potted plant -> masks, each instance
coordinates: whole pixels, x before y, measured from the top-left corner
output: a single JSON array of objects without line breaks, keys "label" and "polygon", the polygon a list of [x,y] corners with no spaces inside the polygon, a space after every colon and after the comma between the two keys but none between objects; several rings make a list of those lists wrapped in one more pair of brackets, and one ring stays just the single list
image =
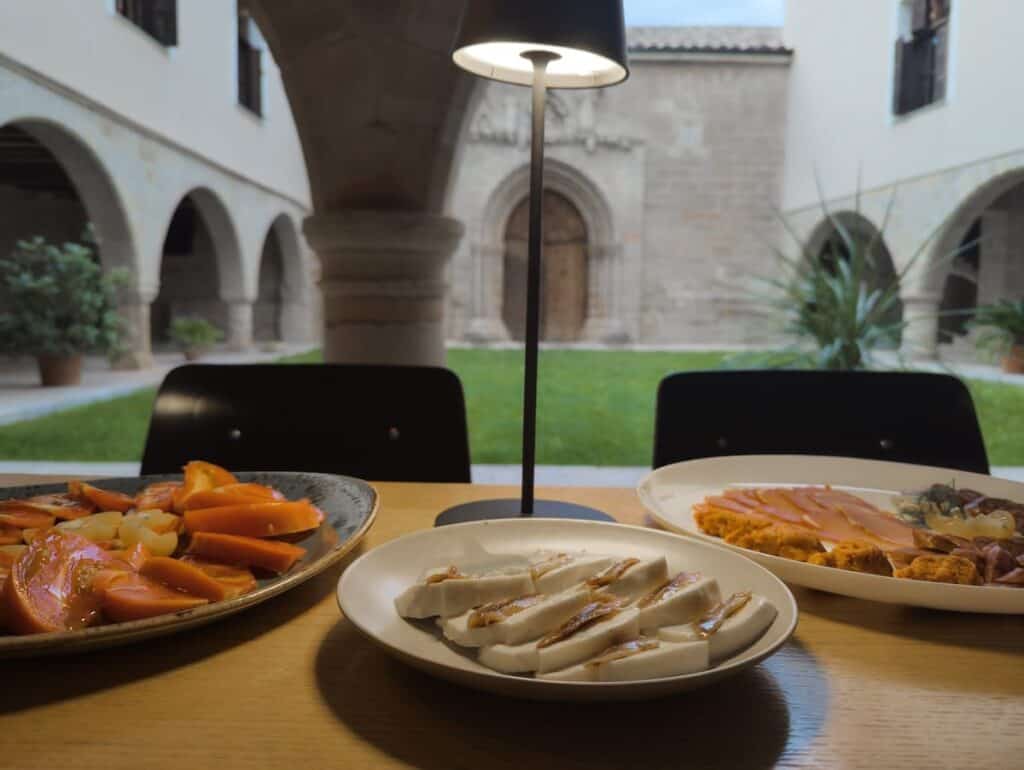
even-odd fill
[{"label": "potted plant", "polygon": [[173,320],[170,327],[170,337],[182,348],[186,361],[194,361],[200,358],[214,345],[224,337],[219,328],[205,319],[197,317],[180,317]]},{"label": "potted plant", "polygon": [[[70,242],[59,245],[51,243],[41,236],[18,242],[10,257],[0,259],[0,353],[36,356],[43,386],[71,385],[80,382],[82,357],[86,353],[113,354],[118,349],[120,324],[116,309],[116,289],[126,278],[123,270],[104,274],[91,245]],[[88,230],[81,240],[92,243]]]},{"label": "potted plant", "polygon": [[1002,369],[1009,373],[1024,373],[1024,300],[1015,301],[1005,299],[993,304],[979,307],[968,326],[987,330],[978,337],[978,347],[994,349],[1002,353]]}]

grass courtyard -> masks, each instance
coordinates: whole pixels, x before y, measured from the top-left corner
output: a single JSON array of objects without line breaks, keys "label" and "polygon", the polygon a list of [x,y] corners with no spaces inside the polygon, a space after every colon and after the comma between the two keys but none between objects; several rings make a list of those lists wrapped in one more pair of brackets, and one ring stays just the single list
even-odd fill
[{"label": "grass courtyard", "polygon": [[[656,385],[669,372],[713,368],[720,364],[724,354],[559,350],[541,352],[538,422],[538,460],[541,464],[573,465],[641,466],[650,464]],[[155,390],[147,389],[125,397],[81,407],[0,428],[0,460],[134,461],[140,459]],[[449,351],[448,365],[460,376],[466,393],[473,463],[510,464],[519,462],[522,356],[520,351],[458,349]],[[1024,387],[973,380],[968,383],[978,410],[992,465],[1024,465]],[[288,358],[285,362],[320,361],[319,354]]]}]

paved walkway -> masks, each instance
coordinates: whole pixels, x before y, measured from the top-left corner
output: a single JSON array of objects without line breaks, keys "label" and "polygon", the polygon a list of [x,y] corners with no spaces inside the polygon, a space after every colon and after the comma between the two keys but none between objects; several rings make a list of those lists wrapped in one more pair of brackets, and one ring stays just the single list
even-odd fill
[{"label": "paved walkway", "polygon": [[[40,386],[34,359],[24,358],[18,359],[0,358],[0,425],[40,416],[72,407],[107,400],[159,384],[170,370],[184,363],[181,353],[158,353],[154,355],[155,365],[150,369],[138,371],[117,371],[111,369],[106,359],[101,357],[89,357],[84,361],[82,383],[75,386],[44,388]],[[203,363],[255,363],[275,360],[283,356],[305,352],[313,348],[309,345],[286,345],[271,351],[255,351],[243,353],[215,352],[203,359]]]},{"label": "paved walkway", "polygon": [[[543,466],[538,466],[536,470],[536,485],[543,486],[634,487],[651,470],[646,467]],[[96,477],[136,476],[139,472],[139,463],[92,463],[41,461],[0,461],[0,473],[45,474]],[[519,485],[521,481],[520,465],[474,465],[471,470],[474,482],[484,484]],[[991,472],[994,476],[1024,483],[1024,467],[994,467]]]}]

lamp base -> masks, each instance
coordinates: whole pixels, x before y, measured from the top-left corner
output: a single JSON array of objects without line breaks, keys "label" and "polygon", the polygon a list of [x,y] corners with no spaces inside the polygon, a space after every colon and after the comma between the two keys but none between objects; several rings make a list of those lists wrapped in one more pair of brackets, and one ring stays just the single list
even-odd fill
[{"label": "lamp base", "polygon": [[598,510],[584,506],[561,501],[545,500],[536,500],[534,504],[534,513],[530,515],[523,515],[521,501],[517,499],[497,499],[469,502],[448,509],[440,513],[435,521],[435,526],[441,526],[475,521],[520,518],[555,518],[613,522],[614,518]]}]

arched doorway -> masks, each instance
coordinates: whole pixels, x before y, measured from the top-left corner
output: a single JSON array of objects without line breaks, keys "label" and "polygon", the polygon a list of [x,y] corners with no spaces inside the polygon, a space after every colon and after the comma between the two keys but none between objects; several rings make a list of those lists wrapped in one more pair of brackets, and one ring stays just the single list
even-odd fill
[{"label": "arched doorway", "polygon": [[154,345],[168,345],[170,324],[178,317],[196,317],[205,319],[217,327],[226,336],[229,330],[229,312],[227,303],[222,300],[222,275],[227,269],[220,263],[233,260],[232,255],[223,253],[230,248],[219,237],[230,224],[223,221],[227,213],[210,192],[197,190],[186,195],[175,209],[169,223],[162,251],[160,273],[160,292],[151,307],[151,337]]},{"label": "arched doorway", "polygon": [[281,314],[283,302],[284,278],[284,262],[281,243],[276,227],[271,227],[265,240],[260,262],[257,297],[253,312],[253,337],[256,342],[275,342],[283,339]]},{"label": "arched doorway", "polygon": [[[830,271],[835,272],[840,261],[849,262],[852,256],[851,246],[859,252],[867,271],[865,282],[868,292],[895,286],[899,280],[893,259],[882,234],[869,219],[854,210],[834,213],[825,221],[821,223],[809,242],[809,252],[824,264]],[[902,336],[899,330],[903,319],[903,303],[898,299],[880,320],[896,331],[891,345],[898,345]]]},{"label": "arched doorway", "polygon": [[[580,338],[587,315],[588,273],[588,235],[585,223],[579,211],[567,197],[550,190],[545,190],[543,200],[543,239],[544,245],[541,282],[540,339],[547,341],[572,342]],[[529,225],[529,198],[524,198],[509,216],[505,231],[503,318],[513,339],[522,340],[525,336],[526,285]]]}]

